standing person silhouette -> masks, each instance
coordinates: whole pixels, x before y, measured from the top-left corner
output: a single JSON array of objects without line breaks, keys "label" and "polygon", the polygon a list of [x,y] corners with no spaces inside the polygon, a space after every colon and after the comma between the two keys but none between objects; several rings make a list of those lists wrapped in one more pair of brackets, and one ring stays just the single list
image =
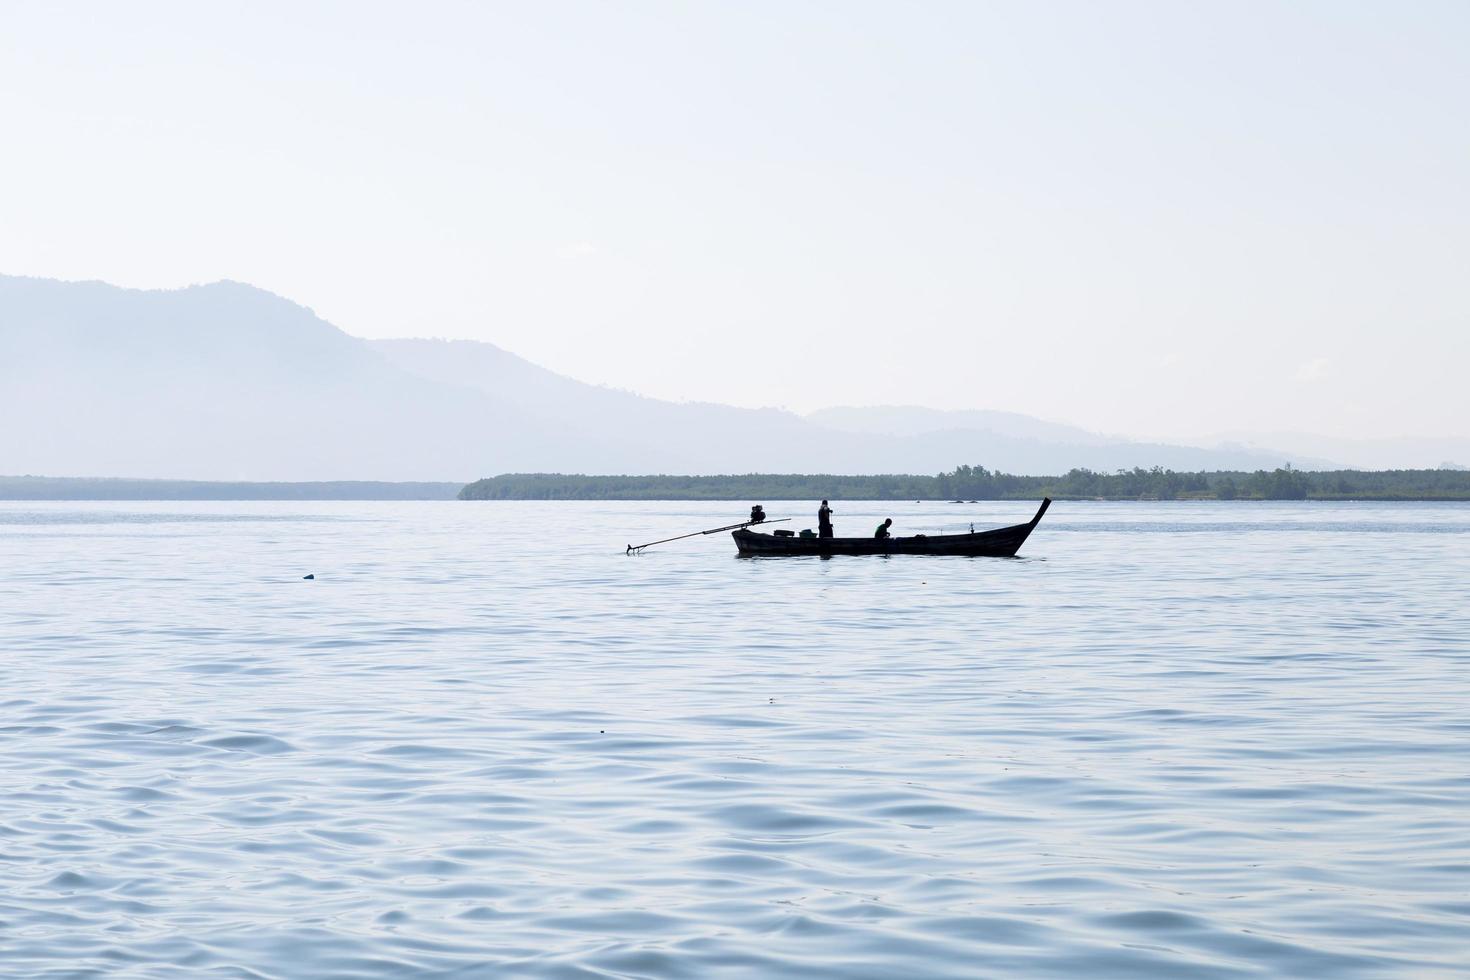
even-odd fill
[{"label": "standing person silhouette", "polygon": [[819,532],[819,538],[830,538],[834,536],[833,527],[831,521],[831,516],[832,512],[826,499],[823,499],[818,512]]}]

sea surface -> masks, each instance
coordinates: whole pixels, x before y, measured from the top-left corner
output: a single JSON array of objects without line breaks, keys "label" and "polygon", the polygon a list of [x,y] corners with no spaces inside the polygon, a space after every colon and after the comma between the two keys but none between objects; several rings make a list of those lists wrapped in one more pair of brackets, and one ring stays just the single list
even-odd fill
[{"label": "sea surface", "polygon": [[[1470,506],[1448,504],[1056,503],[1016,560],[906,557],[739,560],[726,533],[624,555],[624,545],[740,520],[750,503],[0,503],[0,977],[544,977],[549,978],[1470,977]],[[1029,520],[1034,502],[887,504],[834,501],[838,533],[865,533],[889,515],[900,534]],[[769,513],[814,527],[816,504],[763,501]]]}]

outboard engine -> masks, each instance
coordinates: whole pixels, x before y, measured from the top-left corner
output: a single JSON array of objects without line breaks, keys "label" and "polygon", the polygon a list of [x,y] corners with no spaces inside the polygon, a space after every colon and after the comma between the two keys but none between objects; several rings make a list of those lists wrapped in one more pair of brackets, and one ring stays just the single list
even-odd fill
[{"label": "outboard engine", "polygon": [[767,519],[762,505],[755,505],[751,508],[750,519],[750,523],[762,523]]}]

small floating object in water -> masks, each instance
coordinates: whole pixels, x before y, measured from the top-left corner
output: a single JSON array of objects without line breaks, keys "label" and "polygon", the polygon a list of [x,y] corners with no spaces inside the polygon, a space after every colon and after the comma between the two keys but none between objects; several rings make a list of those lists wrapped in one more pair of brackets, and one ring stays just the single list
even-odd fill
[{"label": "small floating object in water", "polygon": [[314,572],[303,576],[303,580],[314,580],[315,578]]}]

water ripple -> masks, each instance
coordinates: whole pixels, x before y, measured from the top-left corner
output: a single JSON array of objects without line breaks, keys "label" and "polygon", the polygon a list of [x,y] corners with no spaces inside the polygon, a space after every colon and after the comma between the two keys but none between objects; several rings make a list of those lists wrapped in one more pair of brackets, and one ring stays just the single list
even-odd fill
[{"label": "water ripple", "polygon": [[[727,540],[701,539],[629,560],[608,542],[706,526],[720,504],[0,504],[0,974],[31,977],[955,977],[1469,976],[1470,775],[1466,775],[1470,506],[1389,504],[1057,504],[1019,561],[894,559],[738,562]],[[845,506],[843,519],[925,530],[934,508],[886,504]],[[1014,504],[975,504],[977,525],[1017,520]]]}]

